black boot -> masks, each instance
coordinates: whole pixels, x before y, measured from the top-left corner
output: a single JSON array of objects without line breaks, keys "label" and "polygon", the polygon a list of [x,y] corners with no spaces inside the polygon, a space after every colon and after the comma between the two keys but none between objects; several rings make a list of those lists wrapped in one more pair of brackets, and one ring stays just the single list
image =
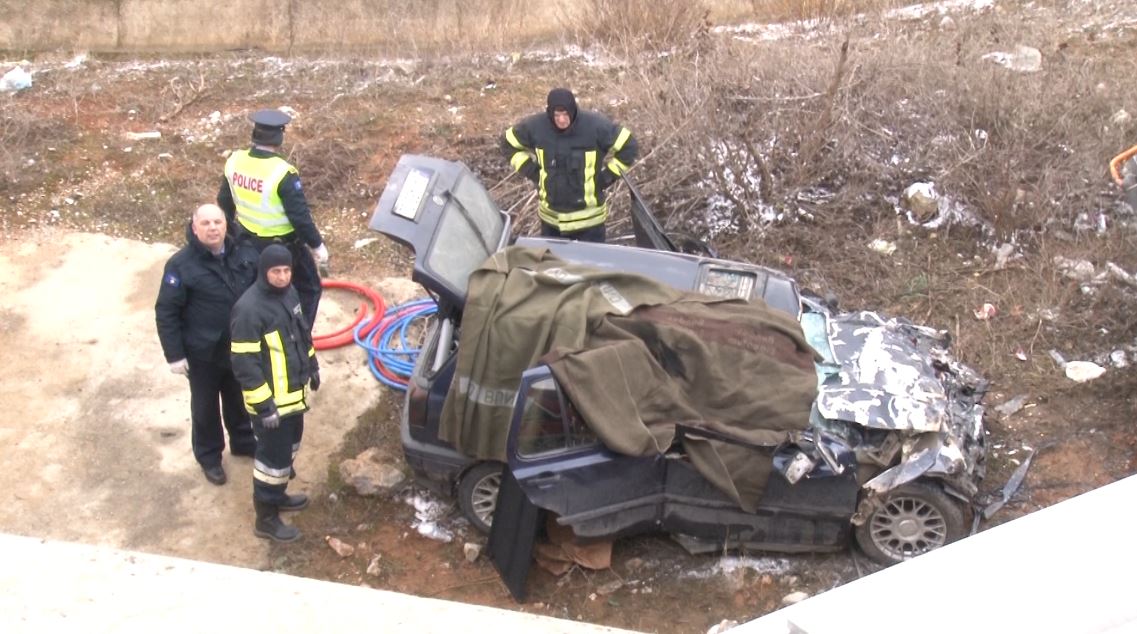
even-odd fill
[{"label": "black boot", "polygon": [[278,510],[282,512],[301,511],[309,505],[309,497],[303,494],[298,494],[296,495],[287,495],[287,502],[283,503],[278,506]]},{"label": "black boot", "polygon": [[254,500],[254,506],[256,514],[254,533],[257,537],[265,538],[284,543],[295,541],[300,538],[300,532],[296,527],[285,524],[281,521],[277,506]]}]

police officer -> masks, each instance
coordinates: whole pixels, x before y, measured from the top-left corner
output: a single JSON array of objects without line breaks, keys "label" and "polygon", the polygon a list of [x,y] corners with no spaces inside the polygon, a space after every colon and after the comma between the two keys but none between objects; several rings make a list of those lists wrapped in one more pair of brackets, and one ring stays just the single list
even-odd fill
[{"label": "police officer", "polygon": [[[538,186],[538,211],[542,226],[541,235],[604,243],[607,212],[604,191],[631,167],[637,155],[637,144],[629,129],[616,124],[600,113],[578,109],[574,94],[566,88],[555,88],[548,93],[546,111],[531,116],[505,131],[501,140],[502,151],[515,169]],[[613,155],[605,164],[603,159],[610,151]]]},{"label": "police officer", "polygon": [[322,290],[317,266],[326,267],[329,259],[328,250],[314,222],[296,169],[279,155],[285,127],[292,119],[286,113],[273,109],[256,111],[249,119],[254,123],[251,149],[234,151],[226,161],[223,178],[217,198],[218,205],[225,210],[239,238],[249,240],[259,252],[272,243],[283,243],[292,253],[294,261],[292,283],[298,293],[310,328],[313,324]]},{"label": "police officer", "polygon": [[222,424],[228,432],[230,449],[233,455],[253,456],[255,441],[239,385],[230,366],[229,313],[234,304],[256,278],[257,253],[250,246],[237,244],[228,235],[225,215],[219,207],[207,203],[196,209],[187,229],[187,244],[166,263],[155,307],[157,329],[163,351],[171,371],[188,377],[191,397],[191,443],[194,454],[209,482],[221,486],[227,479],[221,463],[225,442]]},{"label": "police officer", "polygon": [[270,244],[260,253],[256,283],[236,302],[231,315],[231,354],[234,371],[242,387],[246,409],[253,416],[253,427],[257,440],[253,474],[254,480],[255,535],[281,542],[291,542],[301,537],[298,529],[281,521],[279,511],[299,511],[308,505],[308,496],[286,494],[294,458],[299,450],[304,428],[303,413],[308,410],[307,390],[320,388],[320,375],[308,325],[297,292],[290,284],[292,277],[292,253],[282,245]]}]

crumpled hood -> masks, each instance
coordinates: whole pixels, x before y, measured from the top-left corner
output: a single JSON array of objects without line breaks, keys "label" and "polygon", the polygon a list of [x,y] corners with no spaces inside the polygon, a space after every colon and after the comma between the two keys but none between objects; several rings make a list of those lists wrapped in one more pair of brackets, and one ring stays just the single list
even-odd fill
[{"label": "crumpled hood", "polygon": [[956,415],[974,409],[975,403],[970,397],[958,403],[961,392],[976,375],[969,371],[957,374],[955,369],[967,370],[947,357],[947,334],[896,319],[885,319],[872,311],[829,316],[829,341],[838,365],[822,380],[817,402],[820,413],[827,418],[854,422],[868,428],[909,431],[916,433],[943,431],[959,426],[951,424]]}]

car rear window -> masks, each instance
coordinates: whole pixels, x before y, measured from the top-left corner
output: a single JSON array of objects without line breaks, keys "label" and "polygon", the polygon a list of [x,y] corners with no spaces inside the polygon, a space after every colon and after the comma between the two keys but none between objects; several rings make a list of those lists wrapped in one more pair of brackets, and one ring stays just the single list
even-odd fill
[{"label": "car rear window", "polygon": [[478,182],[467,174],[460,178],[448,196],[440,218],[434,241],[429,250],[426,267],[450,286],[464,296],[467,290],[469,275],[493,253],[497,250],[505,229],[505,216],[500,212]]}]

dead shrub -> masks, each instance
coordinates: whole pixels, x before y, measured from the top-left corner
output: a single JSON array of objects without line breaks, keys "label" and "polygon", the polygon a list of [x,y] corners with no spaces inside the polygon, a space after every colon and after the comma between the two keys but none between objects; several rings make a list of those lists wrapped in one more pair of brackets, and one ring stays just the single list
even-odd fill
[{"label": "dead shrub", "polygon": [[28,190],[38,185],[37,175],[43,170],[28,170],[29,161],[38,162],[43,161],[48,147],[67,142],[75,137],[76,133],[72,122],[48,119],[26,109],[21,103],[18,95],[0,95],[0,193],[13,193],[19,190]]},{"label": "dead shrub", "polygon": [[586,46],[598,45],[623,55],[634,56],[643,52],[662,52],[689,48],[704,36],[709,26],[710,10],[704,0],[624,0],[620,2],[609,2],[605,0],[580,0],[575,6],[565,11],[562,18],[577,41]]},{"label": "dead shrub", "polygon": [[866,13],[876,11],[899,3],[894,0],[751,0],[752,11],[756,18],[768,20],[804,20],[827,21],[858,13]]}]

